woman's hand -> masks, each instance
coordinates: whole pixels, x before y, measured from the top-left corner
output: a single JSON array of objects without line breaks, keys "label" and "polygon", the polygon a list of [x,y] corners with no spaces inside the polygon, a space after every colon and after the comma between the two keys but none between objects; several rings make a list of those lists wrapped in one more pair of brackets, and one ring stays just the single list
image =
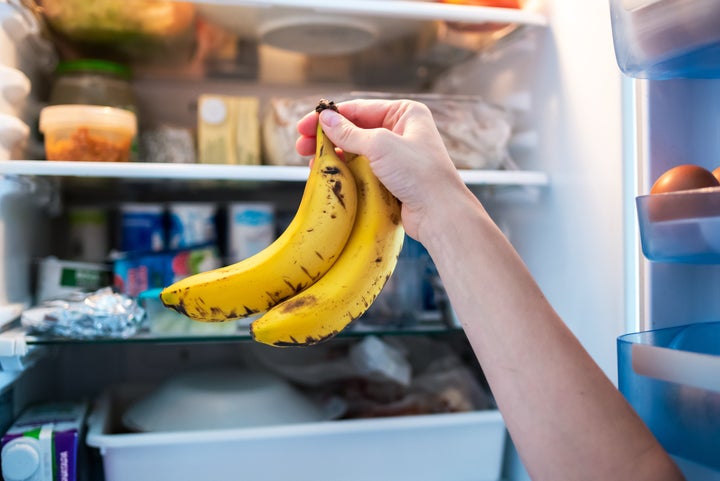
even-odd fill
[{"label": "woman's hand", "polygon": [[430,111],[423,103],[407,100],[353,100],[337,104],[339,114],[329,109],[322,111],[319,116],[313,111],[298,122],[298,131],[301,135],[296,144],[297,151],[302,155],[312,155],[315,151],[315,139],[318,117],[326,134],[337,147],[345,151],[366,156],[374,172],[382,182],[403,204],[402,213],[403,224],[408,235],[422,242],[423,221],[431,216],[434,210],[446,203],[446,196],[466,189],[449,156],[438,131]]}]

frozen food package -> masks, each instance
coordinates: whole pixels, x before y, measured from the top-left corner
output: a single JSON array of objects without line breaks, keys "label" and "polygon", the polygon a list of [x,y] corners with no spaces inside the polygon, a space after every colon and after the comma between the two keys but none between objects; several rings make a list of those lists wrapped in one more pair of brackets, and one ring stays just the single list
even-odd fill
[{"label": "frozen food package", "polygon": [[[458,169],[500,169],[510,165],[508,146],[513,132],[514,120],[510,111],[503,107],[490,103],[479,97],[442,94],[408,94],[365,92],[338,93],[328,99],[338,103],[344,100],[361,98],[410,99],[422,102],[430,108],[442,138],[453,162]],[[272,165],[308,165],[308,158],[299,156],[295,150],[295,143],[298,136],[296,126],[298,120],[314,109],[319,99],[315,97],[289,98],[275,98],[270,99],[263,117],[262,135],[265,161]]]}]

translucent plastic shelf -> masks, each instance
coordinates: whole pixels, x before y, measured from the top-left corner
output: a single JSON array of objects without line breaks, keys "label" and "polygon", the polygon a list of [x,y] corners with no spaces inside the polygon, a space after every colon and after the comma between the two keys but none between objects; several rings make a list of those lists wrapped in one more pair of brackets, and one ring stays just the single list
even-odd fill
[{"label": "translucent plastic shelf", "polygon": [[720,31],[717,27],[720,22],[720,3],[715,0],[610,0],[615,51],[618,64],[622,71],[633,77],[655,79],[680,78],[720,78]]},{"label": "translucent plastic shelf", "polygon": [[619,388],[670,454],[716,472],[720,472],[720,387],[720,322],[712,322],[627,334],[618,339]]},{"label": "translucent plastic shelf", "polygon": [[720,263],[720,188],[708,188],[687,191],[639,196],[636,201],[643,253],[650,261],[715,264]]}]

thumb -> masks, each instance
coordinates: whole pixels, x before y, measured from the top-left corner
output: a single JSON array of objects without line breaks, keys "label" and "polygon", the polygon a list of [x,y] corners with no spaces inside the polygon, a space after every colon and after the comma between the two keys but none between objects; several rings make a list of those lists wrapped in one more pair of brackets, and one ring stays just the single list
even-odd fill
[{"label": "thumb", "polygon": [[336,111],[329,109],[325,109],[320,113],[319,118],[323,131],[333,143],[344,151],[362,155],[363,145],[367,146],[364,141],[365,137],[363,130],[352,123]]}]

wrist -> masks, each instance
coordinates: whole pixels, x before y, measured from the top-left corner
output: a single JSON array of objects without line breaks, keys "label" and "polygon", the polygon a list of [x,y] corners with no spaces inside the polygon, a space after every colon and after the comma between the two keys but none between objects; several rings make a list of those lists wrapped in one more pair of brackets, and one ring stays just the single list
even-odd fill
[{"label": "wrist", "polygon": [[464,185],[464,184],[459,188],[452,188],[446,189],[427,204],[427,208],[418,227],[418,239],[431,254],[440,250],[445,250],[449,246],[457,245],[458,241],[464,241],[465,230],[483,220],[489,218],[483,206],[474,194]]}]

